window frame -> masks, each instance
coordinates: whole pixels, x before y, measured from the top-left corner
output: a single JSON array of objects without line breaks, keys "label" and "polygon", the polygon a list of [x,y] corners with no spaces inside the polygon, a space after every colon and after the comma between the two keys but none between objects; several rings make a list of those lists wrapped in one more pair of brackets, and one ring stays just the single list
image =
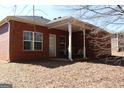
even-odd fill
[{"label": "window frame", "polygon": [[111,37],[112,39],[117,38],[118,38],[117,34],[112,34]]},{"label": "window frame", "polygon": [[[26,32],[31,32],[32,33],[32,31],[23,31],[23,49],[24,51],[33,51],[33,46],[31,46],[31,49],[30,50],[24,49],[24,43],[26,41],[33,43],[33,40],[26,40],[24,39],[24,35]],[[32,34],[32,35],[34,35]],[[33,38],[32,38],[33,39]],[[32,44],[31,45],[32,45]]]},{"label": "window frame", "polygon": [[[41,32],[33,32],[33,47],[35,44],[35,42],[40,42],[41,44],[41,49],[39,50],[34,49],[34,46],[33,49],[35,51],[43,51],[43,33]],[[35,33],[40,33],[41,35],[41,41],[35,40]]]},{"label": "window frame", "polygon": [[[23,31],[23,51],[43,51],[43,42],[44,44],[43,39],[43,33],[42,32],[38,32],[28,31],[24,30],[26,31]],[[32,40],[24,40],[24,33],[26,32],[31,32],[32,34]],[[25,49],[24,48],[24,43],[25,41],[29,41],[33,44],[31,44],[32,49],[29,50]],[[35,42],[40,42],[41,44],[41,49],[39,50],[34,49]],[[36,33],[40,33],[41,35],[41,41],[39,41],[35,40],[35,35],[34,34]]]},{"label": "window frame", "polygon": [[124,43],[123,38],[124,40],[124,34],[119,34],[118,39],[118,52],[124,52]]},{"label": "window frame", "polygon": [[119,47],[118,52],[124,52],[124,47]]}]

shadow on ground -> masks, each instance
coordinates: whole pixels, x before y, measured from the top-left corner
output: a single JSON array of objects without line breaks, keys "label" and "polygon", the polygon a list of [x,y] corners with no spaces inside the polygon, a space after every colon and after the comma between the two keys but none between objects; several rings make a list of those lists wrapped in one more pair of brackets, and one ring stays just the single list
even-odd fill
[{"label": "shadow on ground", "polygon": [[124,67],[124,61],[122,60],[123,61],[113,60],[107,60],[107,61],[104,59],[100,60],[96,60],[90,61],[88,62],[99,64],[103,64],[115,66],[120,66]]},{"label": "shadow on ground", "polygon": [[124,68],[124,60],[118,61],[118,59],[111,58],[113,59],[111,60],[107,60],[106,62],[106,59],[102,58],[104,59],[93,60],[85,59],[87,60],[82,59],[84,60],[80,59],[82,60],[78,59],[80,60],[74,60],[73,62],[66,60],[53,60],[46,59],[44,60],[45,59],[41,60],[25,61],[20,61],[12,62],[12,63],[27,64],[37,65],[52,69],[55,68],[62,66],[70,65],[78,62],[85,62],[99,64],[103,64],[117,66],[123,66]]},{"label": "shadow on ground", "polygon": [[7,84],[3,83],[5,84],[0,84],[0,88],[12,88],[12,84]]},{"label": "shadow on ground", "polygon": [[37,60],[33,61],[17,61],[19,62],[15,61],[17,62],[11,62],[14,63],[25,64],[29,64],[42,66],[48,68],[52,68],[50,69],[56,68],[62,66],[70,65],[76,63],[74,62],[67,61],[61,60],[62,61],[50,60],[40,60],[36,61]]}]

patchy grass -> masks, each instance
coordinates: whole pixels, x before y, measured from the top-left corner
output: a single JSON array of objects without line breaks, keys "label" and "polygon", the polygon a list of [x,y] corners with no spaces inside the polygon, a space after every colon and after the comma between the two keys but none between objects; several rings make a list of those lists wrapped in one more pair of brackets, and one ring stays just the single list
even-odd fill
[{"label": "patchy grass", "polygon": [[24,63],[0,63],[0,83],[3,84],[3,83],[8,84],[12,84],[14,88],[15,87],[30,87],[34,88],[39,87],[47,87],[51,88],[56,87],[67,87],[65,88],[73,87],[71,88],[78,87],[115,87],[124,88],[124,67],[107,65],[103,64],[99,64],[83,62],[79,62],[71,64],[70,63],[68,64],[65,62],[61,63],[57,62],[43,62],[38,64],[37,62],[32,64],[32,63],[29,62],[29,65],[28,63],[22,64]]}]

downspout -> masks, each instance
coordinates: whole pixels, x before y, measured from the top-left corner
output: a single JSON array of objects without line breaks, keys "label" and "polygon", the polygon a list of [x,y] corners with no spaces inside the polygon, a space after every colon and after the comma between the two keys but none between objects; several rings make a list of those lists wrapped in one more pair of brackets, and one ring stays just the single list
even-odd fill
[{"label": "downspout", "polygon": [[9,47],[8,46],[9,50],[8,48],[9,51],[9,57],[8,61],[11,61],[10,54],[11,56],[10,51],[11,51],[10,48],[11,34],[10,27],[10,22],[8,20],[7,24],[8,22],[8,32],[9,36],[8,34],[9,41],[8,39]]},{"label": "downspout", "polygon": [[86,46],[85,33],[85,29],[83,29],[83,46],[84,44],[83,49],[83,57],[85,60],[86,56]]}]

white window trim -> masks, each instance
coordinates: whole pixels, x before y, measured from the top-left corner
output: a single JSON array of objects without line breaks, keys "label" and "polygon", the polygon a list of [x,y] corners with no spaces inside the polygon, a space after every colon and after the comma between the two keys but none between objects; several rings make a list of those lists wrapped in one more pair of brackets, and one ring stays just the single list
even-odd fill
[{"label": "white window trim", "polygon": [[[38,32],[28,31],[24,30],[26,31],[23,31],[23,51],[43,51],[43,37],[43,33],[42,32]],[[26,32],[32,32],[33,37],[32,40],[24,40],[24,33]],[[28,41],[32,42],[32,48],[33,49],[29,50],[24,49],[24,41]],[[41,48],[42,48],[41,50],[35,50],[34,47],[34,42],[41,42],[42,44]],[[34,33],[40,33],[42,36],[42,37],[41,41],[34,40]]]}]

